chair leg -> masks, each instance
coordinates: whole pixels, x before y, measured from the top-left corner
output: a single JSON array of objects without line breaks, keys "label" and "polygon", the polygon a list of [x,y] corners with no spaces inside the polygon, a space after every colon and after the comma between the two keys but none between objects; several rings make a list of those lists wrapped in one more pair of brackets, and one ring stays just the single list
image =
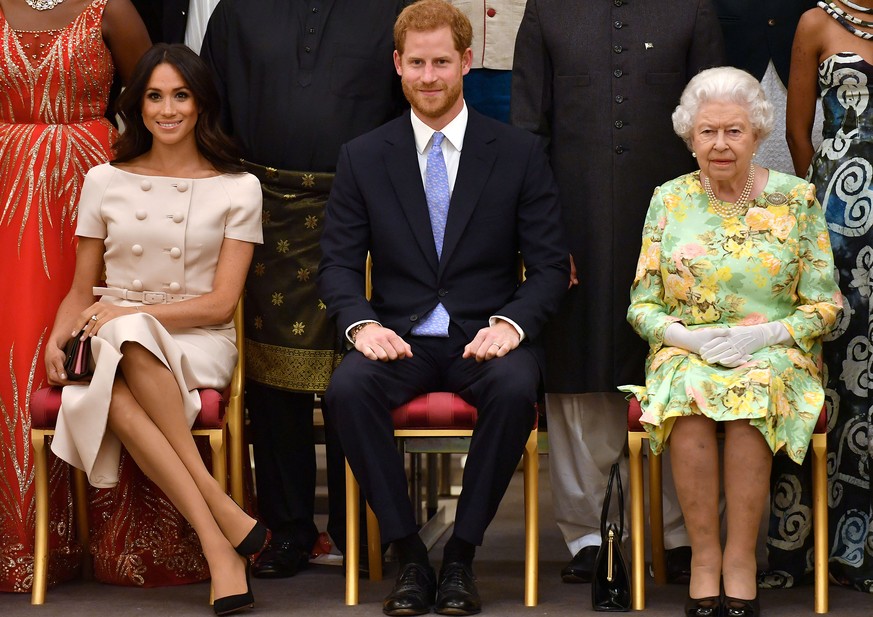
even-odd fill
[{"label": "chair leg", "polygon": [[227,492],[227,464],[225,444],[225,430],[209,430],[209,440],[212,453],[212,472],[214,477],[223,491]]},{"label": "chair leg", "polygon": [[814,544],[815,610],[819,614],[827,613],[829,609],[828,588],[828,520],[827,497],[827,447],[825,434],[814,434],[812,439],[813,453],[813,510]]},{"label": "chair leg", "polygon": [[632,609],[642,611],[645,607],[645,542],[643,488],[642,459],[642,442],[645,437],[642,433],[628,431],[630,497],[630,518],[632,553],[631,560],[632,564]]},{"label": "chair leg", "polygon": [[359,582],[358,578],[359,566],[359,547],[360,543],[359,532],[359,506],[360,492],[358,484],[349,465],[346,460],[346,551],[345,556],[346,578],[346,584],[345,605],[357,605],[359,596]]},{"label": "chair leg", "polygon": [[537,431],[535,428],[531,433],[524,450],[523,457],[525,532],[525,579],[524,600],[525,606],[532,607],[536,606],[538,602],[538,558],[539,538],[538,534],[539,518],[538,495],[538,474],[539,468]]},{"label": "chair leg", "polygon": [[653,574],[656,585],[662,585],[667,583],[666,561],[665,551],[663,517],[662,463],[661,456],[655,455],[650,451],[648,456],[650,489],[649,493],[650,521]]},{"label": "chair leg", "polygon": [[77,540],[83,551],[82,566],[82,577],[88,581],[93,577],[92,564],[89,550],[90,544],[89,538],[90,534],[88,512],[88,484],[87,477],[84,471],[76,468],[72,468],[73,476],[73,489],[77,530]]},{"label": "chair leg", "polygon": [[35,453],[34,461],[35,481],[35,531],[34,554],[34,568],[31,603],[35,605],[42,605],[45,601],[47,584],[48,554],[49,508],[48,473],[48,465],[46,449],[46,431],[38,430],[32,430],[31,435]]},{"label": "chair leg", "polygon": [[226,412],[227,416],[227,434],[226,439],[228,444],[230,471],[230,483],[231,495],[240,507],[244,507],[244,488],[243,484],[244,456],[243,402],[241,394],[232,397],[228,404]]},{"label": "chair leg", "polygon": [[375,515],[368,502],[366,505],[366,516],[368,547],[369,575],[369,580],[374,581],[381,581],[383,576],[382,567],[381,538],[378,520]]}]

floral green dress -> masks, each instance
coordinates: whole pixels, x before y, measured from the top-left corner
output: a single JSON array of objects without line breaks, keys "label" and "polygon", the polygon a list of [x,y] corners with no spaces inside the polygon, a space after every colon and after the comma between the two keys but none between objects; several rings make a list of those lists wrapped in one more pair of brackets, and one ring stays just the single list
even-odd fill
[{"label": "floral green dress", "polygon": [[[821,377],[821,337],[833,328],[841,310],[841,297],[833,275],[833,258],[823,213],[815,197],[813,185],[789,175],[770,170],[766,187],[744,215],[722,218],[710,208],[697,171],[683,176],[656,188],[648,211],[628,315],[629,323],[650,344],[645,387],[621,386],[639,399],[643,412],[642,419],[655,453],[662,451],[676,417],[701,414],[718,421],[746,419],[761,432],[774,453],[782,448],[796,462],[802,462],[824,399]],[[667,325],[679,321],[689,328],[724,327],[781,321],[794,339],[795,346],[774,345],[755,352],[750,361],[734,369],[708,363],[692,352],[662,344]]]}]

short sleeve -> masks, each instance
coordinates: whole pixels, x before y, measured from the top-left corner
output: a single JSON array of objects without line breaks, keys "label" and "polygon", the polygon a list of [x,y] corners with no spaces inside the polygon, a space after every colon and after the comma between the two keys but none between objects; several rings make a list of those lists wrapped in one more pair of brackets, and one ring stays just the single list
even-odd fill
[{"label": "short sleeve", "polygon": [[107,227],[102,215],[102,207],[103,197],[113,172],[112,167],[107,163],[96,166],[88,171],[85,177],[77,208],[77,220],[76,235],[82,237],[105,239],[107,235]]},{"label": "short sleeve", "polygon": [[231,206],[226,220],[224,237],[233,239],[258,244],[263,244],[262,213],[262,193],[259,180],[251,174],[245,173],[226,177],[228,193],[230,197]]}]

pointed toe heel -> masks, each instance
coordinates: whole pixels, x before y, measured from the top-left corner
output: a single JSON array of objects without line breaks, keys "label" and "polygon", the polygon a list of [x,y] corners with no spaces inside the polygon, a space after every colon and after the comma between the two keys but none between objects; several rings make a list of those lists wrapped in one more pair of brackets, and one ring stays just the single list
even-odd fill
[{"label": "pointed toe heel", "polygon": [[242,541],[235,547],[235,551],[239,554],[246,557],[250,557],[255,555],[263,549],[267,542],[269,531],[267,527],[257,520],[254,526]]},{"label": "pointed toe heel", "polygon": [[246,561],[245,571],[246,577],[246,592],[241,594],[237,594],[214,599],[213,607],[215,614],[220,616],[233,614],[247,608],[253,608],[254,604],[254,598],[251,590],[250,577],[250,569],[249,562]]}]

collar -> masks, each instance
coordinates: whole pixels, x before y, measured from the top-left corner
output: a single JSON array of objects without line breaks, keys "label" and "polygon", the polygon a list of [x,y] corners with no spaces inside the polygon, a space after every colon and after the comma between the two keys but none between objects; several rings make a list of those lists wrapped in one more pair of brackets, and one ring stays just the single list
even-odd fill
[{"label": "collar", "polygon": [[[468,111],[465,101],[462,109],[455,118],[448,123],[441,131],[452,146],[459,152],[462,150],[464,137],[468,119]],[[428,126],[416,115],[414,110],[411,110],[410,117],[417,151],[421,154],[425,153],[431,143],[434,130]]]}]

